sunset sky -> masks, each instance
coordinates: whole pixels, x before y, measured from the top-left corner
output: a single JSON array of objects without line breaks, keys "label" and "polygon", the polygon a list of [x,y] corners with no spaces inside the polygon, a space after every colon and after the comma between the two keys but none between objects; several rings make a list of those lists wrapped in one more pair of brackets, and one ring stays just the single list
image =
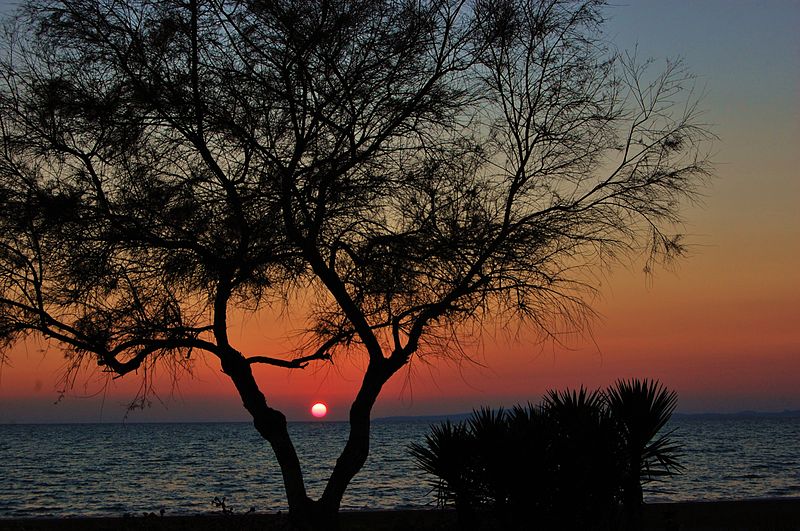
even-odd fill
[{"label": "sunset sky", "polygon": [[[593,336],[571,341],[568,348],[542,343],[524,330],[515,341],[512,331],[499,331],[468,347],[479,364],[445,362],[413,363],[409,372],[397,374],[384,390],[373,416],[455,413],[483,405],[510,405],[522,401],[536,401],[547,388],[606,386],[617,378],[640,377],[657,378],[679,393],[679,412],[800,409],[800,106],[800,3],[793,1],[634,1],[608,9],[607,37],[622,50],[638,46],[639,57],[681,58],[696,75],[706,119],[719,139],[712,148],[716,176],[702,205],[687,205],[685,230],[692,245],[690,256],[671,270],[646,277],[638,260],[619,267],[599,285],[600,297],[593,305],[599,316],[593,327]],[[72,391],[56,405],[62,358],[56,345],[29,342],[12,350],[9,363],[0,369],[0,422],[117,422],[123,419],[125,403],[135,395],[138,383],[135,374],[107,385],[95,375],[82,375]],[[318,400],[328,404],[328,419],[344,419],[359,382],[359,359],[340,359],[336,365],[291,372],[276,368],[260,368],[257,375],[269,402],[295,420],[312,420],[309,409]],[[183,421],[248,420],[231,384],[210,356],[174,388],[166,374],[151,408],[130,414],[130,421],[174,420]],[[262,315],[245,317],[234,332],[239,348],[251,354],[279,354],[288,345],[282,338],[293,328],[291,320]]]}]

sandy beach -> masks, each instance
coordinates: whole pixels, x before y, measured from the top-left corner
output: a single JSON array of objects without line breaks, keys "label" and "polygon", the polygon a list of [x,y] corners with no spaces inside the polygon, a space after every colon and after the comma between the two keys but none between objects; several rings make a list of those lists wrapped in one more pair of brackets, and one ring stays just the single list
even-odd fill
[{"label": "sandy beach", "polygon": [[[781,499],[669,503],[648,504],[645,508],[645,530],[650,531],[800,531],[800,498]],[[6,519],[0,519],[0,531],[143,531],[283,530],[288,528],[286,514],[272,514],[172,516],[142,516],[119,518]],[[404,511],[357,511],[341,513],[342,531],[349,531],[458,530],[455,515],[453,511],[425,510],[408,510]]]}]

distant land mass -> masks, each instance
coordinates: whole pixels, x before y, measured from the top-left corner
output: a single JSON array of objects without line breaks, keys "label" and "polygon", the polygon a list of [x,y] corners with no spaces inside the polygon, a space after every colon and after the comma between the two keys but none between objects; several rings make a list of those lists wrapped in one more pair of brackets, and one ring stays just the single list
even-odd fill
[{"label": "distant land mass", "polygon": [[[700,419],[729,418],[733,419],[740,418],[800,418],[800,410],[785,410],[778,412],[764,412],[747,410],[733,413],[674,413],[673,418]],[[459,422],[468,418],[472,413],[457,413],[453,414],[430,415],[418,416],[390,416],[376,418],[372,421],[378,423],[405,422],[425,422],[432,423],[443,422],[448,420],[452,422]]]},{"label": "distant land mass", "polygon": [[458,422],[467,419],[472,413],[458,413],[456,414],[428,415],[420,416],[395,416],[381,417],[373,419],[372,422],[382,423],[383,422],[389,423],[394,422],[430,422],[428,423],[442,422],[449,420],[453,422]]},{"label": "distant land mass", "polygon": [[800,417],[800,410],[785,410],[778,412],[765,412],[745,410],[743,411],[732,413],[676,413],[672,415],[677,418],[753,418],[757,417],[761,418],[765,417],[776,418],[796,418]]}]

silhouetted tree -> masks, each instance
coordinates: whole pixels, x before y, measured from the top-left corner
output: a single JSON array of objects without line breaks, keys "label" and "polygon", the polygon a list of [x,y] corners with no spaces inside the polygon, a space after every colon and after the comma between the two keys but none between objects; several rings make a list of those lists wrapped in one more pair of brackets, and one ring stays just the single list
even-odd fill
[{"label": "silhouetted tree", "polygon": [[[602,2],[561,0],[283,1],[240,0],[28,0],[8,26],[0,74],[0,202],[0,335],[4,348],[31,333],[60,342],[74,370],[92,361],[118,376],[137,371],[147,375],[159,363],[181,372],[195,350],[211,353],[234,384],[259,433],[270,443],[280,464],[292,517],[301,525],[332,526],[347,485],[368,458],[371,409],[383,385],[416,355],[453,352],[461,325],[491,317],[528,320],[546,334],[584,325],[587,273],[627,253],[646,249],[650,263],[682,252],[679,238],[672,235],[682,198],[691,197],[707,170],[698,143],[704,139],[683,69],[675,63],[653,77],[631,57],[612,52],[600,34]],[[269,405],[251,370],[255,363],[294,369],[329,360],[344,349],[364,354],[368,364],[350,411],[350,435],[319,501],[310,500],[283,414]],[[228,312],[282,303],[296,291],[308,291],[308,341],[300,356],[255,356],[239,351],[228,335]]]}]

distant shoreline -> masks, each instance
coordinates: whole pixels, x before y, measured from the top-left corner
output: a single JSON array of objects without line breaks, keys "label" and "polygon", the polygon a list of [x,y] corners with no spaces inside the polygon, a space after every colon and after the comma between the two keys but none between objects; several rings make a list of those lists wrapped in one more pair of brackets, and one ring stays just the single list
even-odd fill
[{"label": "distant shoreline", "polygon": [[[0,426],[35,426],[50,425],[54,426],[80,424],[201,424],[252,424],[251,420],[246,419],[232,420],[154,420],[141,421],[117,419],[113,420],[67,422],[61,421],[18,421],[6,419],[0,419]],[[702,413],[673,413],[673,418],[680,419],[745,419],[768,418],[800,418],[800,409],[786,409],[782,411],[738,411],[734,413],[716,413],[712,412]],[[446,413],[439,415],[394,415],[373,418],[372,422],[378,424],[390,422],[443,422],[447,420],[457,422],[467,419],[472,413]],[[336,420],[305,419],[293,420],[288,421],[293,424],[313,423],[317,424],[322,423],[339,424],[348,422],[344,419]]]},{"label": "distant shoreline", "polygon": [[[44,421],[20,422],[0,419],[0,426],[51,425],[72,425],[161,424],[252,424],[251,420],[212,420],[204,421],[200,420],[182,421],[170,420],[162,421],[110,420],[94,422],[54,422]],[[713,412],[693,413],[674,413],[672,418],[681,419],[744,419],[767,418],[800,418],[800,410],[769,411],[765,412],[745,410],[731,413],[717,413]],[[372,423],[417,422],[426,422],[433,423],[447,421],[456,422],[467,419],[471,414],[470,412],[462,413],[431,415],[386,416],[373,418]],[[348,420],[320,420],[305,419],[301,420],[289,420],[290,423],[346,423]]]},{"label": "distant shoreline", "polygon": [[[645,504],[645,531],[669,531],[679,529],[683,531],[800,531],[800,497],[786,498],[658,503]],[[229,529],[254,530],[261,529],[280,530],[287,529],[287,515],[279,513],[225,515],[211,514],[176,516],[101,517],[93,518],[42,518],[8,519],[0,517],[0,531],[137,531],[141,530],[160,531],[220,531]],[[416,510],[385,510],[341,511],[342,531],[385,531],[405,529],[424,531],[458,531],[455,514],[452,510],[420,509]],[[488,525],[482,529],[492,530],[497,528]]]},{"label": "distant shoreline", "polygon": [[[703,419],[726,418],[736,419],[769,418],[800,418],[800,410],[789,410],[765,412],[747,410],[731,413],[717,413],[713,412],[693,413],[683,413],[679,412],[673,413],[672,417],[682,419],[692,418]],[[448,420],[453,421],[460,421],[469,417],[472,413],[459,413],[455,414],[430,415],[416,416],[394,416],[380,417],[373,419],[373,422],[418,422],[422,421],[435,422],[440,422]]]}]

